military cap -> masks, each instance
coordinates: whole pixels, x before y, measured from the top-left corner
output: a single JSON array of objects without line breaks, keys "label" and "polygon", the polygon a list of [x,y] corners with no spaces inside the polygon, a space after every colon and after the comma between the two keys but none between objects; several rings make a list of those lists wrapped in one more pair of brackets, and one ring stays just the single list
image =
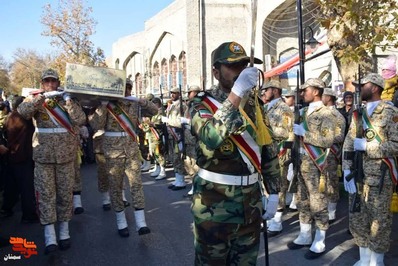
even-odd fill
[{"label": "military cap", "polygon": [[363,85],[370,82],[371,83],[378,86],[383,89],[384,89],[384,80],[381,75],[374,73],[370,73],[362,79],[361,78],[360,83],[357,81],[351,82],[355,85],[359,85],[357,84]]},{"label": "military cap", "polygon": [[189,87],[188,92],[192,92],[193,91],[197,92],[201,91],[200,87],[196,85],[193,85]]},{"label": "military cap", "polygon": [[295,96],[295,92],[296,94],[295,90],[290,89],[292,88],[283,88],[282,91],[282,96],[286,97]]},{"label": "military cap", "polygon": [[131,79],[126,79],[126,85],[130,85],[133,86],[133,83]]},{"label": "military cap", "polygon": [[[232,64],[240,62],[249,62],[250,58],[246,53],[243,47],[239,44],[235,42],[226,42],[224,43],[223,43],[214,50],[211,55],[212,59],[212,63],[213,67],[216,63],[225,64]],[[254,57],[254,63],[259,64],[263,62],[259,59]]]},{"label": "military cap", "polygon": [[313,87],[322,89],[326,87],[325,83],[319,78],[309,78],[302,86],[301,84],[300,90],[303,90],[309,87]]},{"label": "military cap", "polygon": [[323,95],[326,95],[335,97],[337,96],[335,91],[331,88],[324,88]]},{"label": "military cap", "polygon": [[170,89],[170,93],[179,93],[179,88],[178,87],[174,87]]},{"label": "military cap", "polygon": [[154,95],[152,93],[148,93],[146,96],[146,98],[148,101],[152,101],[154,99]]},{"label": "military cap", "polygon": [[43,71],[41,79],[43,80],[47,78],[53,78],[59,80],[59,76],[57,72],[55,70],[51,69],[46,69],[48,70]]},{"label": "military cap", "polygon": [[270,81],[264,84],[262,88],[263,89],[273,88],[282,89],[282,88],[279,81],[275,80],[270,80]]}]

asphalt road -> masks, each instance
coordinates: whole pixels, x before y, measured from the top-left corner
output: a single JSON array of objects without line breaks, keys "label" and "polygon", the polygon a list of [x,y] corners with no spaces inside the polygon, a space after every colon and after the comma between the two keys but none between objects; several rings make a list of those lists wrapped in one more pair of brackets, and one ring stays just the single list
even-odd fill
[{"label": "asphalt road", "polygon": [[[38,224],[20,224],[21,214],[19,206],[15,207],[14,216],[0,220],[0,236],[23,238],[36,244],[38,254],[26,258],[10,246],[0,249],[0,265],[71,265],[75,266],[130,265],[193,265],[194,250],[193,246],[192,219],[190,211],[190,200],[182,196],[189,190],[173,191],[167,189],[167,184],[173,180],[173,174],[171,169],[167,170],[168,179],[157,181],[150,177],[148,173],[143,174],[143,179],[146,201],[146,221],[152,232],[148,235],[140,236],[135,232],[135,224],[132,207],[128,207],[126,211],[130,232],[130,238],[120,238],[117,232],[115,215],[113,211],[103,211],[100,194],[97,189],[96,164],[82,165],[83,190],[82,199],[85,212],[79,215],[75,215],[70,223],[70,230],[72,246],[68,251],[58,251],[52,255],[44,256],[44,245],[43,228]],[[325,255],[314,261],[309,261],[304,258],[305,249],[292,251],[287,249],[286,244],[297,236],[299,229],[298,217],[297,213],[289,213],[284,216],[284,228],[283,233],[269,240],[270,265],[353,265],[359,258],[358,249],[353,242],[352,238],[347,232],[347,199],[344,195],[338,205],[337,219],[327,233],[326,246],[327,251]],[[390,252],[385,255],[385,265],[398,265],[398,220],[395,215]],[[264,243],[262,241],[258,259],[258,265],[265,265]],[[5,257],[12,258],[5,261]]]}]

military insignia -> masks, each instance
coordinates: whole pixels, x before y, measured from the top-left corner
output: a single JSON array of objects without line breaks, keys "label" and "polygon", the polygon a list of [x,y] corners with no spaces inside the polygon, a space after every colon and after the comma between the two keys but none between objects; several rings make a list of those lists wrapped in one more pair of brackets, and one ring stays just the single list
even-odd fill
[{"label": "military insignia", "polygon": [[243,48],[240,44],[233,42],[231,42],[230,46],[229,44],[229,49],[232,53],[237,54],[244,54],[244,52],[245,52]]},{"label": "military insignia", "polygon": [[327,136],[328,132],[328,129],[322,129],[321,135],[324,137]]},{"label": "military insignia", "polygon": [[283,120],[282,119],[283,126],[287,127],[289,124],[289,119],[290,121],[289,116],[289,114],[286,112],[282,114]]},{"label": "military insignia", "polygon": [[233,150],[234,150],[234,146],[231,140],[230,139],[226,139],[222,144],[219,149],[220,150],[222,154],[228,155],[232,154]]},{"label": "military insignia", "polygon": [[393,118],[393,122],[397,123],[398,121],[398,116],[394,116]]},{"label": "military insignia", "polygon": [[111,126],[113,128],[118,126],[118,122],[116,121],[112,121]]},{"label": "military insignia", "polygon": [[50,99],[46,102],[48,107],[52,109],[56,106],[56,102],[52,99]]},{"label": "military insignia", "polygon": [[48,121],[49,119],[49,115],[46,113],[41,113],[40,117],[42,121]]},{"label": "military insignia", "polygon": [[253,99],[249,99],[247,103],[251,106],[254,106],[254,102]]},{"label": "military insignia", "polygon": [[373,140],[374,138],[375,140],[376,134],[376,133],[374,129],[369,128],[367,129],[366,129],[364,134],[367,141],[369,142]]}]

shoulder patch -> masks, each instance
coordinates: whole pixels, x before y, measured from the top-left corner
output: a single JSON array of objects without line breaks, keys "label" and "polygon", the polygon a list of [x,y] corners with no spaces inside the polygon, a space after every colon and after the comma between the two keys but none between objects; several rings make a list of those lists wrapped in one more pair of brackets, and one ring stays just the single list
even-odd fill
[{"label": "shoulder patch", "polygon": [[201,109],[197,111],[199,112],[198,113],[201,118],[212,118],[213,116],[213,115],[209,110],[205,109]]}]

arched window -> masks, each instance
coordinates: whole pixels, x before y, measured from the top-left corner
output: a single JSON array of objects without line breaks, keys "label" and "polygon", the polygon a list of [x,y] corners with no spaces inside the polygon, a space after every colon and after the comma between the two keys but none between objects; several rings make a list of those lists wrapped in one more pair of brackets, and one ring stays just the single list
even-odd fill
[{"label": "arched window", "polygon": [[187,84],[187,79],[186,62],[186,56],[184,51],[183,50],[180,54],[179,59],[179,69],[178,74],[179,84],[181,84],[182,88],[186,88]]},{"label": "arched window", "polygon": [[173,55],[172,54],[170,61],[170,65],[169,82],[171,87],[176,87],[180,84],[182,83],[178,82],[177,81],[177,60],[175,56]]},{"label": "arched window", "polygon": [[156,61],[153,66],[152,75],[153,85],[155,89],[155,90],[159,88],[160,84],[160,74],[159,63]]},{"label": "arched window", "polygon": [[161,63],[161,77],[160,81],[163,89],[164,87],[167,92],[170,88],[168,81],[168,69],[167,60],[165,59],[163,59]]}]

